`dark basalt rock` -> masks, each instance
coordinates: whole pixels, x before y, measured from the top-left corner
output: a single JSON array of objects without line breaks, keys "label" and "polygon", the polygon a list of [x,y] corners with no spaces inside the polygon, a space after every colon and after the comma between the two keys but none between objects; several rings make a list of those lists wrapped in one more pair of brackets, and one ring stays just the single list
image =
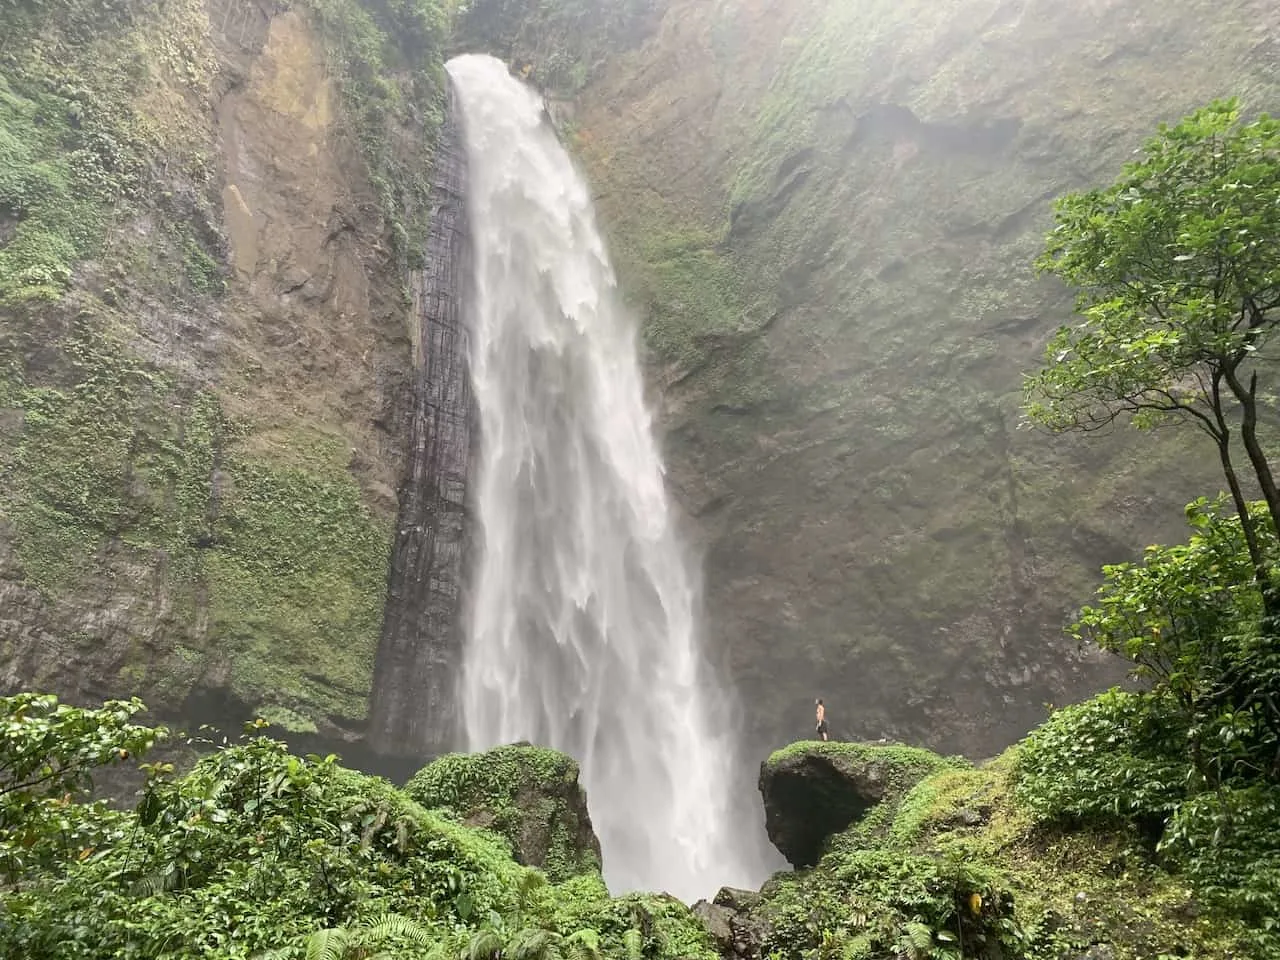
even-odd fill
[{"label": "dark basalt rock", "polygon": [[454,684],[461,646],[460,613],[470,527],[467,505],[468,480],[472,473],[474,412],[467,366],[465,310],[470,247],[466,214],[467,167],[458,104],[451,84],[448,108],[436,153],[431,198],[433,210],[424,267],[410,277],[419,329],[415,342],[415,380],[407,467],[399,492],[399,508],[381,635],[374,670],[368,736],[374,749],[384,754],[425,758],[441,754],[456,742]]},{"label": "dark basalt rock", "polygon": [[763,955],[764,945],[773,931],[769,921],[754,912],[765,902],[759,893],[728,887],[719,890],[712,902],[698,901],[691,910],[707,930],[720,955],[727,960],[757,960]]}]

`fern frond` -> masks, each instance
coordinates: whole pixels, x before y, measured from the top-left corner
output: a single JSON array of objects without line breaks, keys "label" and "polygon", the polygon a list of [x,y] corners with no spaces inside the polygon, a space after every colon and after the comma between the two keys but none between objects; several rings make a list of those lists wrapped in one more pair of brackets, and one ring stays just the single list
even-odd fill
[{"label": "fern frond", "polygon": [[644,944],[643,936],[639,930],[633,928],[625,931],[622,938],[625,955],[628,960],[642,960]]},{"label": "fern frond", "polygon": [[144,898],[156,896],[174,890],[181,884],[181,870],[175,869],[167,872],[156,872],[140,878],[133,883],[130,888],[131,895],[138,898]]},{"label": "fern frond", "polygon": [[929,956],[934,946],[933,931],[929,926],[918,921],[911,921],[904,926],[903,933],[900,943],[914,960],[923,960]]},{"label": "fern frond", "polygon": [[589,928],[581,928],[565,939],[566,954],[570,960],[601,960],[599,933],[596,930]]},{"label": "fern frond", "polygon": [[506,953],[512,960],[548,960],[553,951],[554,943],[551,932],[539,928],[529,927],[517,931],[508,942]]},{"label": "fern frond", "polygon": [[849,940],[844,947],[841,954],[841,960],[868,960],[873,954],[873,942],[870,936],[860,935]]},{"label": "fern frond", "polygon": [[531,869],[526,869],[520,876],[518,883],[518,892],[522,894],[527,894],[548,885],[547,877],[539,871]]},{"label": "fern frond", "polygon": [[365,925],[364,939],[378,941],[394,938],[406,940],[421,946],[430,946],[436,943],[436,937],[430,929],[413,919],[397,914],[384,914],[373,919]]},{"label": "fern frond", "polygon": [[351,941],[351,934],[345,928],[328,928],[317,931],[308,938],[306,952],[306,960],[344,960]]},{"label": "fern frond", "polygon": [[491,960],[503,951],[503,941],[499,934],[491,928],[482,928],[472,936],[462,954],[464,960]]}]

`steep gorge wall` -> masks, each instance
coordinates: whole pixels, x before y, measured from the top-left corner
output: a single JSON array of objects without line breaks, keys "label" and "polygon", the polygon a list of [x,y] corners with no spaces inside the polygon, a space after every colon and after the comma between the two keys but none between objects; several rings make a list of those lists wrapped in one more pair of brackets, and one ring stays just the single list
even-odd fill
[{"label": "steep gorge wall", "polygon": [[288,729],[347,740],[364,733],[412,397],[413,351],[406,275],[422,247],[432,135],[441,118],[443,13],[431,4],[401,5],[378,14],[342,0],[294,6],[255,0],[132,1],[120,9],[70,0],[51,6],[9,5],[0,16],[0,552],[0,687],[40,687],[82,700],[138,693],[163,717],[233,721],[255,712]]},{"label": "steep gorge wall", "polygon": [[[1159,121],[1172,120],[1215,96],[1238,94],[1255,110],[1280,107],[1280,8],[1264,0],[1088,0],[916,0],[669,0],[656,27],[628,37],[611,59],[586,59],[558,114],[594,186],[623,282],[642,315],[674,488],[705,551],[709,629],[749,704],[747,733],[759,746],[787,741],[809,730],[812,699],[825,695],[837,734],[896,737],[981,755],[1020,735],[1043,715],[1042,705],[1078,696],[1118,678],[1117,666],[1077,652],[1060,634],[1070,609],[1087,600],[1101,563],[1131,558],[1147,542],[1181,536],[1181,504],[1220,485],[1190,434],[1060,440],[1018,429],[1020,373],[1036,364],[1049,331],[1070,315],[1069,296],[1031,271],[1056,194],[1109,180]],[[510,57],[537,77],[548,43],[528,41]]]},{"label": "steep gorge wall", "polygon": [[[1066,611],[1087,597],[1097,566],[1178,533],[1182,501],[1217,484],[1186,437],[1070,442],[1016,430],[1018,378],[1070,306],[1065,294],[1030,273],[1054,194],[1109,178],[1150,129],[1217,95],[1241,93],[1254,109],[1280,106],[1280,12],[1267,0],[1095,0],[1072,6],[1041,0],[602,0],[594,4],[477,0],[455,46],[494,50],[557,95],[553,110],[591,178],[627,292],[642,315],[674,488],[706,553],[708,627],[750,706],[746,734],[761,747],[804,733],[813,695],[827,696],[837,733],[901,737],[980,754],[1020,734],[1055,702],[1110,681],[1117,673],[1057,639]],[[0,19],[0,687],[40,686],[80,700],[138,692],[166,716],[259,713],[292,730],[351,740],[365,735],[380,631],[388,669],[423,669],[434,703],[446,695],[431,650],[406,643],[440,621],[422,598],[382,621],[391,555],[391,606],[410,597],[409,557],[426,542],[397,536],[398,489],[410,451],[422,449],[423,352],[409,277],[427,243],[432,136],[442,120],[446,16],[436,4],[134,0],[112,13],[93,0],[60,0],[55,10],[10,5]],[[389,697],[374,705],[374,744],[425,744],[432,735]]]}]

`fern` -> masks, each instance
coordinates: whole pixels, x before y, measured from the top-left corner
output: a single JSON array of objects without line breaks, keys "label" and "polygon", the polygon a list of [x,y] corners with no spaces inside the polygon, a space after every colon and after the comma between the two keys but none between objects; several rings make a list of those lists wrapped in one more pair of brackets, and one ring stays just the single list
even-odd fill
[{"label": "fern", "polygon": [[932,929],[926,924],[916,921],[906,923],[898,945],[899,951],[906,954],[914,960],[927,960],[933,952],[934,942]]},{"label": "fern", "polygon": [[346,928],[328,928],[317,931],[308,938],[306,953],[306,960],[343,960],[352,941],[351,933]]},{"label": "fern", "polygon": [[431,946],[436,943],[436,936],[428,928],[414,920],[398,914],[385,914],[371,920],[366,927],[364,939],[378,941],[394,938],[405,940],[421,946]]},{"label": "fern", "polygon": [[504,946],[501,936],[493,929],[488,926],[477,931],[471,938],[462,954],[463,960],[491,960],[501,954]]},{"label": "fern", "polygon": [[871,937],[866,935],[859,935],[848,940],[841,953],[841,960],[868,960],[873,954],[874,943]]},{"label": "fern", "polygon": [[551,960],[558,952],[552,934],[544,929],[530,927],[519,930],[507,944],[506,955],[513,960]]},{"label": "fern", "polygon": [[532,895],[537,891],[547,885],[547,879],[541,872],[531,869],[525,869],[518,878],[516,891],[518,907],[521,914],[527,911],[532,901]]},{"label": "fern", "polygon": [[175,890],[181,885],[182,875],[181,870],[176,867],[165,872],[157,872],[141,877],[131,885],[130,892],[132,896],[140,898],[152,897]]},{"label": "fern", "polygon": [[594,929],[584,928],[577,931],[565,939],[564,944],[566,960],[601,960],[599,935]]},{"label": "fern", "polygon": [[624,932],[622,939],[626,960],[642,960],[644,952],[644,940],[640,931],[633,928]]}]

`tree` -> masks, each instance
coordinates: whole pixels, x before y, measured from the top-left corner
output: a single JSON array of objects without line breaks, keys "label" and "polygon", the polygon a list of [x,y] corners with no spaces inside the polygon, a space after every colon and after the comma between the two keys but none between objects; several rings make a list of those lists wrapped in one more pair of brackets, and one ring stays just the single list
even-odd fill
[{"label": "tree", "polygon": [[59,703],[53,695],[26,693],[0,698],[0,868],[12,883],[39,870],[55,866],[73,851],[93,848],[112,827],[110,811],[74,805],[71,801],[86,798],[93,788],[93,774],[102,768],[133,758],[137,759],[168,736],[168,730],[133,724],[130,719],[144,708],[140,700],[108,701],[100,709],[85,709]]},{"label": "tree", "polygon": [[1258,435],[1261,367],[1280,320],[1280,122],[1265,115],[1244,124],[1236,100],[1214,102],[1171,127],[1163,125],[1113,186],[1060,198],[1055,205],[1057,224],[1036,267],[1058,276],[1077,290],[1078,323],[1060,328],[1047,346],[1044,369],[1026,379],[1025,396],[1029,419],[1054,430],[1097,430],[1125,417],[1141,428],[1179,421],[1192,423],[1213,439],[1223,474],[1242,523],[1254,574],[1270,615],[1280,614],[1280,604],[1268,576],[1268,563],[1232,456],[1237,431],[1271,519],[1280,518],[1280,492]]},{"label": "tree", "polygon": [[[1263,596],[1249,575],[1251,561],[1246,550],[1240,518],[1222,516],[1219,505],[1200,499],[1187,506],[1186,516],[1193,533],[1185,545],[1147,547],[1142,562],[1104,566],[1105,583],[1098,589],[1096,605],[1083,609],[1071,632],[1080,641],[1088,640],[1129,660],[1159,706],[1165,734],[1180,731],[1188,757],[1201,782],[1212,788],[1237,778],[1280,780],[1280,652],[1271,636],[1258,629]],[[1264,554],[1278,550],[1271,523],[1259,527]],[[1256,504],[1253,516],[1267,517],[1266,505]]]}]

